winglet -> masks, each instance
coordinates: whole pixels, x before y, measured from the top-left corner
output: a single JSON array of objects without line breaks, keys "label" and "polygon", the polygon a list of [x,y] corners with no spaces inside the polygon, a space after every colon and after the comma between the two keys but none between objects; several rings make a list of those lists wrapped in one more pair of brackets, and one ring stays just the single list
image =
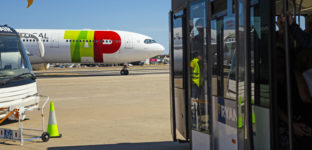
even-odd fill
[{"label": "winglet", "polygon": [[28,8],[32,5],[33,1],[34,0],[26,0],[28,1],[28,5],[27,8]]}]

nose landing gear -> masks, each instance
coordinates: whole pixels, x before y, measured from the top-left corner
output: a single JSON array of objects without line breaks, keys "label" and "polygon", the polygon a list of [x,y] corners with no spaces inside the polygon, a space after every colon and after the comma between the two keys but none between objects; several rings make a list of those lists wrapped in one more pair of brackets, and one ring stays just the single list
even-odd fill
[{"label": "nose landing gear", "polygon": [[120,72],[121,75],[128,75],[129,73],[128,68],[127,70],[128,66],[127,64],[124,64],[122,70]]}]

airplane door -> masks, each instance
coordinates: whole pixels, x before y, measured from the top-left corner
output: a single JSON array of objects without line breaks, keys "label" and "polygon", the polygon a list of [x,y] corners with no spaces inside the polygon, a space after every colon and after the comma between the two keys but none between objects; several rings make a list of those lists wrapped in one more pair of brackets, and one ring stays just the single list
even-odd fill
[{"label": "airplane door", "polygon": [[59,48],[59,34],[54,32],[55,33],[52,33],[51,37],[51,41],[48,41],[51,43],[50,47],[53,48]]},{"label": "airplane door", "polygon": [[126,35],[125,38],[125,43],[126,41],[125,48],[129,49],[133,48],[133,44],[132,37],[131,35]]}]

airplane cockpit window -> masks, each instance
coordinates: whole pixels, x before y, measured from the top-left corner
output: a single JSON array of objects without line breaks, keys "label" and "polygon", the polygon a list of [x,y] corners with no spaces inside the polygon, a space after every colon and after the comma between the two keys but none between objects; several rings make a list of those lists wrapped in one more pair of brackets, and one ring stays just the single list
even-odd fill
[{"label": "airplane cockpit window", "polygon": [[158,43],[154,40],[150,39],[147,39],[143,41],[145,42],[143,43],[147,44]]}]

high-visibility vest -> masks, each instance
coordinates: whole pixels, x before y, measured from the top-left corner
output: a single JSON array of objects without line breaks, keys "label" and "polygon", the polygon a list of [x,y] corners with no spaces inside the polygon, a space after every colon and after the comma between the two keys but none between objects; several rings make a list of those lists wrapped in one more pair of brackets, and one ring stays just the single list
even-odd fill
[{"label": "high-visibility vest", "polygon": [[199,59],[198,58],[194,58],[191,62],[191,68],[193,68],[192,75],[192,79],[193,83],[195,83],[199,88],[200,84],[200,68],[198,63]]}]

